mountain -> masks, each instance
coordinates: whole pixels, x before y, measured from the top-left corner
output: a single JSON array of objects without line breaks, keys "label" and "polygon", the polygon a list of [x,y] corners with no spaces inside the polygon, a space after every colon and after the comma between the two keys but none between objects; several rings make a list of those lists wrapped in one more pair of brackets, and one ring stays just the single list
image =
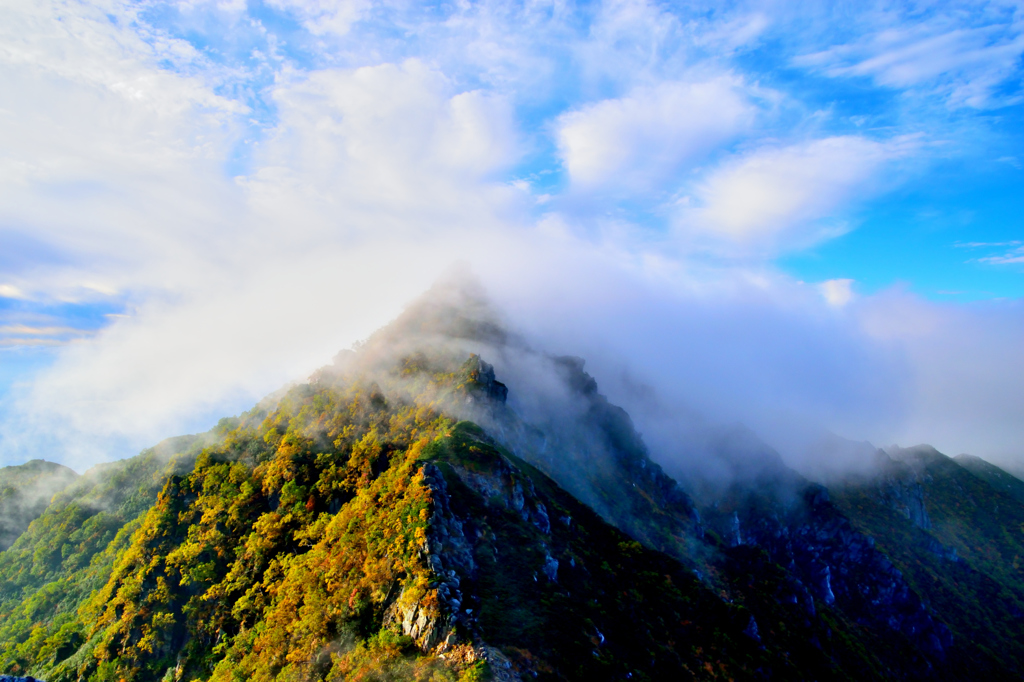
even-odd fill
[{"label": "mountain", "polygon": [[339,680],[1014,679],[1023,671],[1020,551],[1024,507],[1010,493],[932,449],[877,451],[870,471],[822,486],[802,478],[750,432],[734,428],[710,432],[703,445],[729,475],[713,482],[670,477],[652,458],[628,414],[605,398],[579,358],[549,356],[507,331],[473,289],[438,286],[390,325],[309,378],[204,434],[171,439],[131,459],[94,468],[63,487],[0,557],[0,671],[58,682],[74,680]]},{"label": "mountain", "polygon": [[1024,502],[1024,480],[993,465],[978,457],[966,454],[960,454],[953,458],[956,463],[993,487],[1013,497],[1020,502]]},{"label": "mountain", "polygon": [[1020,500],[927,445],[904,449],[892,449],[883,459],[880,473],[869,480],[834,487],[835,502],[859,530],[878,540],[878,546],[899,570],[910,587],[924,599],[933,617],[949,626],[952,640],[971,645],[963,649],[973,677],[1001,676],[1024,669],[1024,643],[1019,636],[1024,627],[1024,506]]},{"label": "mountain", "polygon": [[5,550],[24,532],[32,521],[43,513],[54,495],[64,489],[78,477],[77,473],[67,467],[37,459],[18,466],[11,466],[0,468],[0,550]]}]

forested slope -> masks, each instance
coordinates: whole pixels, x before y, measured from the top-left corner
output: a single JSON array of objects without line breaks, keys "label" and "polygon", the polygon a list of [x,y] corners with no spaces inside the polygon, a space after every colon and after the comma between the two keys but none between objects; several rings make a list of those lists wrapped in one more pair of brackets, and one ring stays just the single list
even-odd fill
[{"label": "forested slope", "polygon": [[[1021,556],[1024,511],[1013,495],[929,448],[886,454],[873,474],[823,487],[802,478],[761,445],[755,460],[739,458],[729,485],[695,501],[651,459],[628,414],[605,399],[579,359],[536,354],[472,306],[442,304],[419,306],[309,379],[200,435],[171,439],[133,458],[95,468],[60,490],[0,559],[0,665],[5,673],[33,675],[48,681],[357,680],[850,679],[1012,679],[1022,668]],[[528,381],[517,375],[518,397],[479,352],[509,371],[529,365]]]}]

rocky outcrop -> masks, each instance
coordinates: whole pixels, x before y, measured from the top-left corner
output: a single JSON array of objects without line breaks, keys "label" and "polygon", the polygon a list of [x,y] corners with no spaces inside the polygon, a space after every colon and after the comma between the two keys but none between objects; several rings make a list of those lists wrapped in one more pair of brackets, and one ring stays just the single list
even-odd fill
[{"label": "rocky outcrop", "polygon": [[493,366],[484,361],[477,356],[473,356],[477,364],[476,368],[470,371],[470,378],[476,382],[480,389],[488,399],[504,404],[507,400],[508,390],[507,386],[501,382],[497,381]]},{"label": "rocky outcrop", "polygon": [[449,495],[444,477],[435,465],[426,463],[422,472],[424,485],[430,489],[433,507],[429,522],[423,553],[435,578],[426,597],[418,600],[409,597],[415,586],[407,587],[385,611],[384,624],[397,626],[403,634],[411,636],[425,652],[449,646],[456,640],[456,627],[461,623],[465,626],[468,617],[462,608],[461,576],[473,575],[475,565],[471,547],[463,531],[463,523],[451,512]]},{"label": "rocky outcrop", "polygon": [[550,520],[546,507],[537,494],[533,482],[515,469],[506,459],[501,458],[493,468],[482,472],[473,471],[469,467],[454,465],[453,469],[461,481],[477,493],[490,504],[495,504],[514,511],[525,521],[529,522],[546,535],[551,533]]},{"label": "rocky outcrop", "polygon": [[[472,580],[479,569],[473,555],[484,534],[478,531],[466,533],[470,522],[462,519],[453,511],[449,485],[438,466],[428,462],[422,468],[423,483],[431,490],[432,508],[422,552],[434,578],[426,595],[419,599],[409,598],[415,588],[407,588],[386,609],[384,623],[413,638],[422,650],[466,663],[484,660],[488,663],[493,679],[511,682],[521,679],[506,656],[480,638],[473,608],[467,608],[467,597],[463,590],[463,582]],[[530,480],[503,457],[493,462],[489,471],[472,471],[465,467],[451,466],[460,481],[490,504],[515,513],[540,533],[550,534],[550,523],[545,506]],[[551,582],[557,581],[559,563],[542,541],[540,545],[545,557],[538,572]]]},{"label": "rocky outcrop", "polygon": [[954,563],[959,561],[958,553],[956,548],[944,545],[929,535],[925,540],[925,546],[928,551],[942,559]]},{"label": "rocky outcrop", "polygon": [[506,655],[495,647],[484,645],[456,644],[439,653],[439,657],[464,669],[479,661],[485,661],[488,665],[491,682],[521,682],[522,678]]},{"label": "rocky outcrop", "polygon": [[878,485],[879,495],[886,504],[901,514],[916,526],[924,530],[931,530],[931,524],[925,504],[923,487],[916,479],[897,476],[889,476],[882,479]]},{"label": "rocky outcrop", "polygon": [[703,539],[703,525],[695,504],[674,479],[650,458],[648,450],[628,413],[610,402],[599,392],[596,380],[584,370],[584,361],[579,357],[564,356],[547,358],[562,388],[569,396],[568,405],[550,420],[525,427],[509,412],[495,424],[494,432],[501,436],[505,446],[545,472],[572,494],[595,510],[606,520],[647,545],[668,553],[683,561],[690,561],[692,547]]},{"label": "rocky outcrop", "polygon": [[718,522],[722,533],[732,543],[738,541],[764,549],[772,561],[784,567],[796,578],[792,591],[780,596],[780,600],[796,604],[802,601],[809,616],[816,614],[813,600],[802,599],[801,592],[806,589],[820,605],[838,608],[862,625],[881,628],[904,636],[929,659],[918,662],[923,674],[945,659],[945,651],[952,643],[952,635],[947,627],[935,619],[892,562],[876,548],[872,538],[855,530],[847,519],[832,506],[826,490],[820,486],[808,485],[801,498],[787,507],[776,501],[747,499],[747,505],[730,514],[720,515]]}]

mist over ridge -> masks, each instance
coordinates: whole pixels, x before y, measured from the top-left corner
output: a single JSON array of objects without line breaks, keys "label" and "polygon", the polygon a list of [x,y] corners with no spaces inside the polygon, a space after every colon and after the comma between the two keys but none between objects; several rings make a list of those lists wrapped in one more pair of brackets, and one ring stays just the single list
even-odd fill
[{"label": "mist over ridge", "polygon": [[640,408],[648,384],[670,415],[694,408],[715,424],[745,424],[789,459],[825,432],[875,444],[932,442],[943,451],[972,453],[1005,463],[1021,462],[1024,313],[1020,299],[1020,161],[1017,157],[1021,22],[1010,5],[971,0],[921,9],[737,3],[448,4],[426,13],[416,4],[172,3],[10,2],[1,9],[3,86],[5,182],[0,190],[0,460],[15,464],[47,452],[78,469],[131,454],[174,433],[200,431],[314,369],[394,317],[456,261],[470,262],[509,324],[538,348],[583,357],[610,397],[650,421],[658,411]]},{"label": "mist over ridge", "polygon": [[[1024,509],[1008,474],[979,460],[948,458],[929,446],[881,449],[831,436],[798,463],[827,486],[808,480],[748,426],[715,423],[691,407],[677,412],[653,387],[631,381],[636,418],[608,397],[582,357],[549,353],[510,323],[475,276],[457,268],[408,305],[399,316],[301,381],[284,387],[204,434],[169,439],[131,458],[93,467],[52,499],[0,559],[0,610],[43,613],[47,637],[25,640],[29,619],[0,619],[10,642],[0,644],[8,668],[60,682],[98,678],[115,668],[129,680],[231,678],[241,669],[270,680],[305,672],[331,682],[359,669],[441,671],[452,682],[469,667],[504,670],[507,682],[566,671],[566,679],[597,679],[591,669],[616,666],[622,678],[650,669],[649,679],[666,679],[672,670],[707,670],[702,657],[713,656],[719,669],[772,670],[769,679],[821,679],[825,672],[851,679],[966,680],[1018,669],[1024,646],[1011,635],[1024,607],[1018,526]],[[25,592],[38,584],[52,599],[42,604]],[[64,614],[66,590],[78,605]]]},{"label": "mist over ridge", "polygon": [[[623,447],[647,454],[692,491],[695,485],[713,497],[735,484],[750,487],[762,472],[784,468],[782,457],[750,428],[740,423],[717,424],[692,406],[667,403],[652,386],[637,383],[623,370],[625,412],[612,401],[608,407],[620,411],[628,432],[639,426],[642,433],[626,437],[635,441],[615,447],[597,424],[588,427],[585,415],[593,411],[594,398],[605,404],[604,377],[598,382],[587,370],[587,358],[554,354],[532,346],[523,335],[517,333],[490,298],[479,279],[468,268],[453,269],[407,307],[400,316],[351,349],[338,353],[333,364],[312,374],[314,384],[326,376],[354,374],[365,379],[381,372],[388,375],[405,362],[440,367],[460,363],[469,354],[479,355],[493,370],[493,376],[507,388],[508,405],[525,424],[543,433],[539,447],[534,435],[526,446],[546,450],[546,438],[580,450],[580,466],[601,468],[610,448]],[[875,466],[875,448],[868,443],[854,443],[806,424],[801,431],[787,439],[805,446],[787,461],[805,475],[822,482],[841,479],[848,474],[868,474]],[[506,427],[489,412],[479,413],[457,405],[450,408],[500,433]],[[595,497],[575,491],[576,495],[601,509]],[[570,466],[559,480],[573,476]]]},{"label": "mist over ridge", "polygon": [[[470,267],[464,262],[444,270],[431,288],[405,305],[406,312],[356,345],[369,343],[386,332],[395,347],[453,336],[453,330],[415,327],[418,308],[447,305],[478,327],[454,333],[464,347],[481,351],[513,389],[513,402],[527,415],[542,408],[527,401],[552,390],[544,353],[581,357],[606,396],[629,413],[655,458],[671,470],[694,462],[708,469],[707,475],[730,477],[729,466],[717,466],[715,450],[778,451],[786,462],[817,481],[840,471],[855,471],[871,459],[863,442],[903,442],[933,428],[930,421],[907,430],[908,422],[920,421],[922,380],[949,367],[919,367],[904,341],[863,325],[878,323],[877,301],[856,302],[842,310],[820,309],[816,293],[804,291],[800,307],[772,299],[768,290],[722,283],[715,292],[702,292],[678,281],[653,280],[632,270],[594,260],[595,252],[552,252],[550,269],[541,260],[526,271],[517,270],[515,261],[493,260]],[[120,457],[109,446],[119,441],[143,447],[168,434],[181,415],[197,413],[186,384],[168,413],[159,383],[140,383],[124,374],[112,355],[90,369],[93,388],[73,401],[42,384],[11,407],[25,417],[3,433],[6,452],[29,452],[41,442],[66,455],[57,458],[82,471],[96,461]],[[285,378],[280,368],[265,366],[247,379],[248,389],[234,392],[235,412],[252,404]],[[1013,450],[961,447],[1001,463],[1013,462]],[[203,410],[213,422],[228,412],[215,394],[205,398]],[[919,440],[955,453],[963,435],[946,444],[939,429],[935,439],[923,434]],[[955,322],[931,316],[926,340]],[[76,350],[81,359],[102,350],[102,337]],[[135,433],[123,414],[146,415]],[[971,426],[961,420],[945,427]],[[1013,373],[997,377],[1007,383]],[[202,420],[189,429],[202,430]],[[102,391],[110,398],[95,401]]]},{"label": "mist over ridge", "polygon": [[1024,678],[1024,130],[1024,0],[944,0],[914,3],[752,0],[460,0],[6,0],[0,3],[0,682],[658,682],[681,679],[791,682],[991,682]]}]

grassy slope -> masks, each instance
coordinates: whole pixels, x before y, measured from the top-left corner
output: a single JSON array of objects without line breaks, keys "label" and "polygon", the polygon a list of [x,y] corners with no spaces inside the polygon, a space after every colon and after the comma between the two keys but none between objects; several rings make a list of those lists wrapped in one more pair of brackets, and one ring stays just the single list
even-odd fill
[{"label": "grassy slope", "polygon": [[[915,591],[927,600],[935,613],[949,626],[960,649],[967,658],[964,674],[974,678],[1024,671],[1024,643],[1019,636],[1024,610],[1024,591],[1022,587],[1021,558],[1024,547],[1024,505],[977,477],[946,456],[927,450],[907,454],[904,461],[893,462],[886,475],[919,482],[923,489],[925,503],[932,526],[928,531],[917,526],[884,499],[876,481],[833,487],[833,500],[859,529],[875,538],[879,546],[902,572]],[[950,548],[956,548],[959,560],[951,560]]]},{"label": "grassy slope", "polygon": [[978,457],[966,454],[960,454],[953,458],[955,462],[995,488],[1013,497],[1019,502],[1024,503],[1024,481],[1008,472]]}]

